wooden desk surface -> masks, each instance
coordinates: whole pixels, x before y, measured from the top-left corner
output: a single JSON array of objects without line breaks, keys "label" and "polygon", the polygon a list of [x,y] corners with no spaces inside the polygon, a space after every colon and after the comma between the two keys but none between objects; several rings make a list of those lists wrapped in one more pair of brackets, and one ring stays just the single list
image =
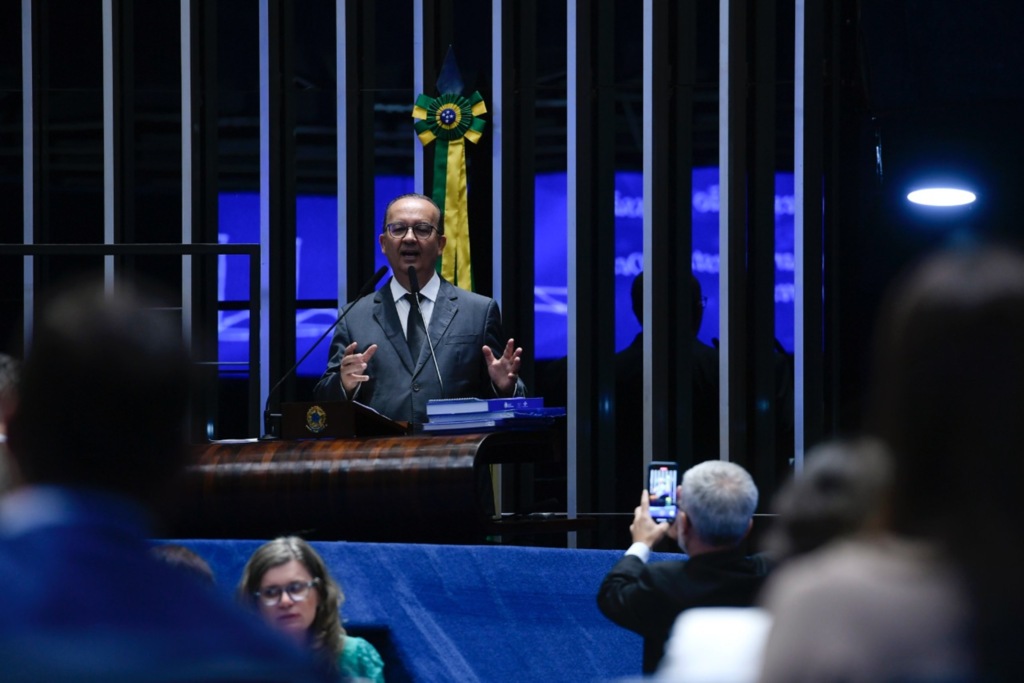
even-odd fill
[{"label": "wooden desk surface", "polygon": [[553,435],[547,431],[504,431],[467,434],[421,435],[324,440],[269,441],[201,444],[195,447],[195,459],[187,469],[176,503],[172,532],[179,537],[208,538],[266,538],[292,533],[315,539],[404,542],[471,543],[482,542],[492,495],[487,465],[499,463],[535,463],[558,458]]}]

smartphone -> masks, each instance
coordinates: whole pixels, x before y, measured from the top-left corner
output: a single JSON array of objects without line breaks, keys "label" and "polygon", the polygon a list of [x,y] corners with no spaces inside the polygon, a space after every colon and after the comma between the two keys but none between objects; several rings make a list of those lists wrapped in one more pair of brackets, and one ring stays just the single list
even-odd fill
[{"label": "smartphone", "polygon": [[677,511],[676,493],[678,482],[678,466],[676,462],[654,461],[648,466],[648,479],[647,488],[649,495],[649,508],[651,516],[655,522],[667,521],[671,523],[675,518]]}]

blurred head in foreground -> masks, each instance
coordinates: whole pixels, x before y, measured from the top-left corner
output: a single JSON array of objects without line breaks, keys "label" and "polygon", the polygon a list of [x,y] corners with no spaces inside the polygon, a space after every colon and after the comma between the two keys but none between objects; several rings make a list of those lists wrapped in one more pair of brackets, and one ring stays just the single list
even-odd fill
[{"label": "blurred head in foreground", "polygon": [[105,293],[99,281],[86,281],[58,291],[35,322],[29,352],[23,366],[16,407],[8,418],[8,443],[25,484],[48,484],[97,489],[131,497],[147,505],[165,487],[184,464],[184,426],[191,370],[176,313],[158,310],[159,302],[135,287],[120,283],[115,294]]},{"label": "blurred head in foreground", "polygon": [[830,441],[817,445],[808,452],[803,474],[789,478],[772,501],[772,509],[776,516],[763,541],[764,549],[777,561],[812,551],[831,541],[878,525],[884,516],[884,501],[891,479],[891,462],[888,454],[879,442],[867,438],[854,441]]},{"label": "blurred head in foreground", "polygon": [[884,303],[876,337],[874,374],[869,406],[869,430],[888,446],[893,456],[893,492],[889,502],[890,526],[896,533],[935,541],[964,573],[975,607],[976,647],[982,672],[1005,681],[1024,675],[1024,660],[1017,645],[1024,634],[1024,586],[1019,579],[1019,568],[1024,562],[1024,547],[1018,542],[1024,520],[1020,499],[1024,481],[1024,255],[1006,248],[986,247],[939,253],[926,260],[893,289]]}]

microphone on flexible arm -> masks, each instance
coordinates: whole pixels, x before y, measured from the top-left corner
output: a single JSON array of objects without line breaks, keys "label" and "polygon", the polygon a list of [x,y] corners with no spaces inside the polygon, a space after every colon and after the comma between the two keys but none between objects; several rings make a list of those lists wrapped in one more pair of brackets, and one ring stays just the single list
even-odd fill
[{"label": "microphone on flexible arm", "polygon": [[420,290],[417,273],[413,266],[409,266],[407,272],[409,280],[411,292],[413,294],[412,303],[423,324],[424,331],[430,352],[431,357],[438,379],[442,398],[445,396],[443,382],[437,361],[434,348],[426,323],[425,319],[419,306],[419,292]]},{"label": "microphone on flexible arm", "polygon": [[281,413],[274,414],[270,412],[270,400],[276,391],[297,369],[310,354],[336,327],[354,306],[356,302],[374,290],[387,271],[387,266],[382,266],[363,286],[357,295],[335,320],[303,355],[281,378],[269,391],[266,399],[264,413],[264,433],[259,440],[270,440],[277,439],[278,435],[271,425],[271,417],[281,418]]}]

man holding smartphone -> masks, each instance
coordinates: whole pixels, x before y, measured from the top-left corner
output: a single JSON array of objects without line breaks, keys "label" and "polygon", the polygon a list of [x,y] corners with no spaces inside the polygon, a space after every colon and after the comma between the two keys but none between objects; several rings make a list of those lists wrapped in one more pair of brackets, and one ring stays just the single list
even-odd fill
[{"label": "man holding smartphone", "polygon": [[[685,472],[676,494],[678,513],[673,522],[657,522],[651,517],[649,491],[644,489],[630,528],[633,543],[604,579],[598,593],[598,605],[603,614],[615,623],[644,636],[643,673],[649,674],[655,671],[663,655],[664,644],[678,614],[691,607],[751,606],[770,567],[762,556],[745,556],[741,545],[751,529],[758,498],[757,488],[749,474],[740,466],[726,461],[712,460],[698,464]],[[648,563],[652,548],[666,536],[674,537],[688,559]]]}]

